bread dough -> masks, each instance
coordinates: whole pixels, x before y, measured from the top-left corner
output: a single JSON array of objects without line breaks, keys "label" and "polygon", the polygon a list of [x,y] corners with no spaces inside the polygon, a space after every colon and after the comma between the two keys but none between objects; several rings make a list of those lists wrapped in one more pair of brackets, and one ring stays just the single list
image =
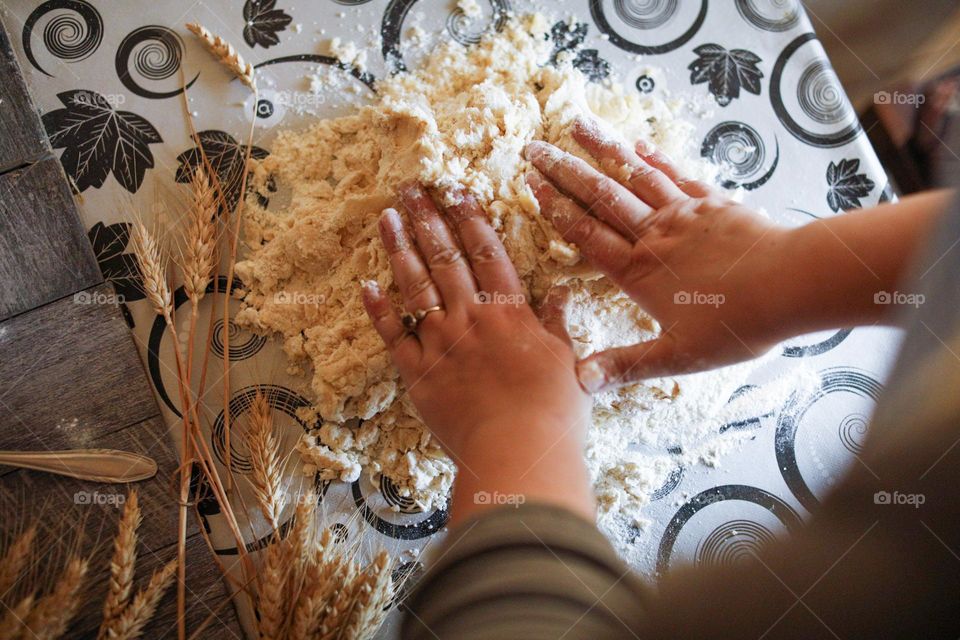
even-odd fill
[{"label": "bread dough", "polygon": [[[307,473],[318,471],[326,479],[356,480],[362,472],[387,476],[402,494],[426,509],[445,504],[456,468],[424,428],[362,306],[359,283],[370,278],[397,297],[387,257],[378,237],[377,220],[383,208],[397,205],[393,191],[400,182],[415,179],[435,187],[467,186],[483,203],[521,277],[530,300],[539,301],[551,285],[564,282],[575,290],[569,325],[580,356],[598,349],[648,339],[657,333],[656,323],[581,260],[577,249],[564,241],[544,217],[522,177],[530,167],[520,152],[531,140],[546,140],[590,160],[567,133],[574,116],[592,114],[625,140],[648,139],[681,163],[690,176],[708,179],[711,169],[699,161],[682,161],[691,155],[693,126],[685,102],[644,96],[614,84],[593,84],[565,59],[551,67],[550,23],[541,15],[511,19],[499,34],[489,35],[470,49],[449,41],[436,48],[420,70],[379,81],[377,102],[345,117],[315,121],[307,130],[281,132],[269,157],[256,163],[255,184],[264,190],[269,178],[289,193],[289,202],[264,210],[251,198],[245,216],[246,257],[236,268],[247,289],[237,321],[254,330],[279,336],[293,367],[311,378],[306,392],[315,406],[301,417],[323,423],[298,445]],[[645,502],[634,457],[626,456],[626,445],[678,424],[651,418],[661,406],[678,412],[680,387],[674,379],[638,385],[598,397],[588,458],[600,492],[602,509],[621,511]]]}]

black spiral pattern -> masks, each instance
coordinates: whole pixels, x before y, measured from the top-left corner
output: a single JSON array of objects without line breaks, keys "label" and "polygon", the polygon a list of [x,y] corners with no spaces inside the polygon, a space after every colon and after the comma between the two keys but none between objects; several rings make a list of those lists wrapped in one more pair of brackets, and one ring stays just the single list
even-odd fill
[{"label": "black spiral pattern", "polygon": [[[797,434],[808,411],[827,395],[835,393],[848,393],[876,402],[882,391],[882,384],[866,372],[852,368],[834,367],[820,372],[820,387],[811,393],[795,392],[788,400],[778,419],[774,440],[775,453],[781,475],[792,493],[805,508],[812,513],[818,509],[820,502],[804,478],[799,466],[796,448]],[[852,440],[859,426],[860,419],[847,416],[838,429],[842,445],[857,454],[849,445],[859,447],[859,441]]]},{"label": "black spiral pattern", "polygon": [[756,556],[763,547],[774,541],[775,534],[762,524],[746,520],[733,520],[718,527],[709,533],[697,546],[695,557],[695,564],[712,567],[730,567]]},{"label": "black spiral pattern", "polygon": [[844,447],[849,451],[855,455],[860,455],[863,451],[864,444],[863,441],[868,431],[869,423],[868,419],[862,414],[855,413],[847,416],[842,420],[838,428],[839,439]]},{"label": "black spiral pattern", "polygon": [[[599,31],[605,35],[613,45],[632,54],[647,55],[659,55],[678,49],[691,40],[705,23],[708,7],[708,0],[701,0],[701,6],[691,26],[679,36],[670,41],[659,44],[645,44],[634,41],[617,32],[607,17],[603,0],[590,0],[591,15]],[[643,1],[615,0],[614,12],[625,22],[632,19],[640,24],[651,24],[659,20],[661,16],[667,16],[662,25],[671,19],[679,4],[658,0],[647,0]],[[640,30],[647,30],[653,27],[639,27]],[[630,6],[632,10],[625,10]]]},{"label": "black spiral pattern", "polygon": [[718,124],[707,134],[701,147],[701,155],[720,167],[722,174],[721,183],[724,188],[732,189],[739,187],[749,190],[755,189],[766,183],[773,175],[779,160],[779,146],[769,169],[760,175],[766,162],[766,147],[760,134],[752,127],[742,122],[729,121]]},{"label": "black spiral pattern", "polygon": [[760,29],[775,32],[785,31],[797,25],[801,15],[801,8],[799,0],[736,0],[736,6],[739,13],[747,22]]},{"label": "black spiral pattern", "polygon": [[801,358],[817,356],[832,350],[841,344],[852,333],[852,329],[844,329],[831,336],[825,340],[817,343],[806,345],[788,345],[784,346],[782,356],[792,358]]},{"label": "black spiral pattern", "polygon": [[[489,31],[491,27],[498,31],[502,29],[507,19],[507,13],[503,11],[497,11],[497,3],[491,3],[493,10],[493,24],[483,24],[480,20],[469,18],[459,7],[450,12],[446,24],[447,30],[453,39],[466,46],[478,43],[485,32]],[[479,23],[480,28],[476,28]]]},{"label": "black spiral pattern", "polygon": [[802,111],[813,120],[822,124],[833,124],[841,121],[849,115],[849,107],[836,75],[827,63],[821,60],[817,60],[810,63],[802,73],[797,88],[797,98]]},{"label": "black spiral pattern", "polygon": [[22,34],[22,44],[26,57],[35,68],[46,75],[52,77],[37,61],[32,48],[32,32],[37,22],[44,16],[53,11],[66,10],[74,13],[56,15],[49,20],[43,29],[42,40],[45,48],[55,57],[66,62],[77,62],[85,59],[94,53],[100,46],[103,36],[103,20],[98,11],[90,4],[84,0],[48,0],[32,11],[24,23]]},{"label": "black spiral pattern", "polygon": [[674,16],[678,7],[678,0],[614,0],[614,6],[615,12],[624,23],[633,28],[646,30],[655,29],[664,25]]},{"label": "black spiral pattern", "polygon": [[[656,569],[661,578],[669,568],[680,533],[695,515],[702,510],[723,502],[740,501],[754,504],[765,509],[782,523],[789,533],[796,533],[803,523],[796,511],[781,498],[765,490],[747,485],[722,485],[705,490],[694,496],[676,512],[667,525],[658,547]],[[761,531],[758,524],[745,528],[743,539],[723,541],[724,536],[731,537],[736,529],[723,527],[709,535],[697,546],[697,561],[716,562],[742,558],[745,551],[754,549],[771,537]]]},{"label": "black spiral pattern", "polygon": [[[115,61],[117,75],[126,88],[138,96],[150,99],[162,99],[176,96],[181,93],[182,88],[166,91],[153,91],[138,84],[137,77],[149,82],[156,82],[168,79],[178,72],[182,62],[184,47],[182,40],[177,33],[163,26],[150,25],[138,28],[124,38],[117,50]],[[186,84],[188,89],[196,80],[196,76]]]},{"label": "black spiral pattern", "polygon": [[[266,345],[267,337],[250,334],[247,340],[241,344],[236,342],[243,330],[230,319],[227,331],[230,339],[230,361],[237,361],[250,358],[257,354]],[[222,359],[224,355],[224,324],[222,319],[217,319],[214,324],[211,341],[211,350],[218,357]]]},{"label": "black spiral pattern", "polygon": [[[243,388],[232,397],[229,404],[231,426],[251,407],[258,393],[262,395],[273,411],[285,414],[301,425],[306,432],[310,426],[302,422],[296,415],[298,409],[309,406],[309,402],[305,398],[286,388],[274,385],[256,385]],[[221,464],[226,464],[226,448],[224,411],[220,410],[211,428],[211,438],[214,454]],[[235,471],[242,473],[250,473],[252,466],[245,448],[237,446],[242,444],[242,438],[232,437],[230,445],[231,468]]]},{"label": "black spiral pattern", "polygon": [[390,479],[383,475],[381,475],[379,486],[380,492],[387,504],[396,509],[401,513],[410,514],[420,513],[422,511],[411,498],[400,495],[396,486]]},{"label": "black spiral pattern", "polygon": [[792,114],[784,102],[784,73],[787,66],[801,48],[818,43],[815,33],[806,33],[797,37],[786,46],[775,62],[770,81],[770,94],[773,110],[784,127],[797,139],[812,146],[822,148],[833,148],[848,144],[862,132],[858,119],[849,117],[852,111],[837,82],[835,75],[819,52],[813,55],[807,54],[808,58],[796,90],[800,108],[804,116],[816,123],[835,125],[834,131],[823,133],[806,128],[795,118],[801,114]]}]

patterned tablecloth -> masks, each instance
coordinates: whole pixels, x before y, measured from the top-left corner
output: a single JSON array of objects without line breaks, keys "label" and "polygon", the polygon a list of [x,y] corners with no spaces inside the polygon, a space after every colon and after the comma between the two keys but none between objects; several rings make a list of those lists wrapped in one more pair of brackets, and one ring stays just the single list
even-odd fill
[{"label": "patterned tablecloth", "polygon": [[[451,0],[164,0],[6,0],[2,16],[52,140],[77,191],[89,236],[104,274],[115,286],[170,424],[178,415],[171,337],[145,304],[127,242],[133,209],[147,219],[168,217],[167,204],[200,156],[184,121],[180,92],[181,68],[190,86],[190,106],[203,147],[237,198],[247,129],[255,112],[258,128],[253,155],[267,156],[277,127],[299,127],[315,114],[339,115],[373,95],[377,79],[417,62],[407,40],[412,25],[448,34],[468,46],[483,29],[500,27],[509,11],[544,10],[558,21],[551,34],[557,50],[570,49],[577,65],[594,80],[621,82],[632,91],[699,95],[713,104],[710,116],[697,122],[700,155],[723,163],[722,184],[745,189],[747,202],[785,223],[798,224],[890,198],[889,184],[798,0],[570,0],[530,3],[517,0],[481,0],[484,18],[469,21]],[[799,365],[814,369],[822,382],[815,392],[795,392],[780,410],[723,427],[750,432],[752,437],[717,469],[677,467],[648,510],[653,525],[637,534],[638,570],[651,576],[677,562],[730,563],[781,531],[796,529],[859,453],[870,414],[899,341],[896,332],[867,328],[823,333],[794,340],[743,384],[757,385]],[[327,486],[324,501],[346,537],[364,530],[369,540],[401,549],[402,571],[412,575],[422,567],[416,553],[444,527],[446,512],[420,513],[387,483],[360,482]],[[307,401],[296,391],[300,381],[288,377],[277,345],[218,321],[213,328],[213,357],[223,358],[223,333],[230,332],[233,362],[231,409],[237,417],[248,407],[258,385],[263,385],[292,445],[301,429],[294,412]],[[224,73],[182,27],[185,21],[197,21],[230,40],[257,67],[263,89],[257,106],[243,87]],[[366,72],[346,67],[324,54],[333,35],[370,48]],[[207,396],[213,451],[224,457],[221,392],[213,375]],[[201,509],[224,560],[237,554],[211,503]],[[320,66],[342,76],[336,91],[311,94],[304,79]],[[240,447],[231,454],[240,473],[250,469]],[[361,517],[339,517],[357,506]],[[186,302],[181,288],[175,303]]]}]

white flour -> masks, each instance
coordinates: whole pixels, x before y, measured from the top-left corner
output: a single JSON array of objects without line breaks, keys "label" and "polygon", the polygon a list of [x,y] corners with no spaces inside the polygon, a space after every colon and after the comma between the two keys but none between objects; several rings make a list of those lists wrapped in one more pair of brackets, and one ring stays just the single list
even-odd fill
[{"label": "white flour", "polygon": [[[298,445],[307,472],[352,481],[362,473],[387,476],[403,494],[427,509],[444,504],[456,469],[423,426],[361,305],[358,283],[371,278],[397,296],[387,258],[377,236],[377,220],[383,208],[395,205],[394,187],[414,178],[433,186],[465,185],[483,202],[523,280],[529,298],[537,302],[553,284],[566,283],[576,292],[568,323],[579,355],[651,338],[659,328],[638,307],[585,264],[542,215],[522,177],[529,167],[520,152],[530,140],[546,140],[586,158],[567,130],[576,115],[593,115],[626,140],[651,139],[695,178],[711,179],[715,169],[691,158],[694,145],[690,103],[643,96],[613,84],[592,84],[566,60],[550,67],[549,21],[540,15],[511,20],[501,32],[470,48],[445,41],[428,57],[423,69],[379,82],[377,102],[343,118],[319,120],[306,131],[281,133],[271,155],[257,165],[257,183],[264,186],[269,175],[290,194],[289,202],[269,211],[249,203],[246,219],[247,259],[236,266],[248,289],[238,322],[281,339],[294,371],[309,375],[306,392],[316,406],[301,417],[311,421],[322,415],[325,422]],[[599,498],[601,524],[613,532],[612,522],[642,523],[641,509],[676,463],[667,448],[680,447],[687,461],[714,463],[735,440],[716,436],[726,419],[721,409],[752,367],[744,365],[717,372],[647,382],[598,396],[586,456]],[[341,58],[357,62],[355,51],[339,42]],[[460,7],[468,17],[476,3],[461,0]]]}]

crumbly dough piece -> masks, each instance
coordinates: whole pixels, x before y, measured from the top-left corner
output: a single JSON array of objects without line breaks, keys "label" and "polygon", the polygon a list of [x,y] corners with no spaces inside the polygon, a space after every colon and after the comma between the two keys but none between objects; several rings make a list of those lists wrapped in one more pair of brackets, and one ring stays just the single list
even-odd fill
[{"label": "crumbly dough piece", "polygon": [[[364,468],[374,476],[383,474],[425,509],[444,504],[456,469],[423,426],[361,304],[359,283],[370,278],[397,297],[387,258],[377,234],[377,219],[384,208],[397,205],[393,191],[400,182],[416,178],[433,187],[466,186],[480,199],[519,272],[530,299],[537,302],[553,284],[566,283],[577,292],[570,323],[582,355],[607,346],[626,344],[655,335],[658,327],[621,293],[580,260],[578,250],[564,241],[542,214],[522,176],[530,167],[520,152],[530,140],[546,140],[590,160],[567,133],[573,117],[590,113],[627,140],[649,139],[674,158],[688,157],[694,126],[679,116],[685,105],[642,96],[614,85],[593,84],[568,63],[550,66],[549,22],[541,15],[512,19],[501,32],[468,49],[452,41],[437,48],[421,70],[380,81],[377,102],[345,117],[317,121],[305,131],[281,132],[270,156],[256,164],[255,183],[265,189],[269,178],[289,199],[266,210],[250,200],[245,218],[246,258],[236,269],[248,289],[237,322],[257,331],[279,336],[294,369],[310,372],[308,395],[315,406],[301,417],[323,423],[298,445],[308,473],[318,471],[328,479],[355,480]],[[637,435],[636,416],[677,401],[678,386],[671,380],[652,382],[605,395],[597,402],[593,440],[619,443]],[[618,465],[617,460],[598,460],[595,446],[587,454],[597,478]],[[709,170],[698,161],[684,165],[693,177],[707,178]],[[610,495],[603,504],[618,505],[628,498]],[[608,457],[617,447],[600,447]]]}]

